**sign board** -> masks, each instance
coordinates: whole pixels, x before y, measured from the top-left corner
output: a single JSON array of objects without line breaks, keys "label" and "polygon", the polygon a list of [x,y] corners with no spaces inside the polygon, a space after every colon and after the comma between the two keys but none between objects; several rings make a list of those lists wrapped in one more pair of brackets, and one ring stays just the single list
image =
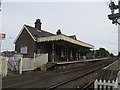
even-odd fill
[{"label": "sign board", "polygon": [[6,34],[0,33],[0,39],[4,40],[6,36]]}]

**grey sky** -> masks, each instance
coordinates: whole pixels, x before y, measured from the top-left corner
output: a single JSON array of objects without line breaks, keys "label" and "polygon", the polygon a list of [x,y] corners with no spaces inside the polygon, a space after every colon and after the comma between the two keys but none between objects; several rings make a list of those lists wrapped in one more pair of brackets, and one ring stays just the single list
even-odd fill
[{"label": "grey sky", "polygon": [[[89,43],[93,45],[97,48],[102,47],[106,48],[106,49],[115,54],[117,54],[118,50],[118,43],[117,39],[118,35],[118,31],[117,26],[113,25],[112,25],[110,20],[108,20],[107,16],[110,12],[106,3],[107,2],[82,2],[72,3],[74,2],[68,3],[64,3],[66,2],[60,3],[52,3],[54,2],[48,3],[49,2],[44,3],[40,2],[32,3],[27,2],[21,3],[20,2],[12,3],[5,2],[4,4],[3,2],[2,13],[2,32],[6,33],[8,35],[7,36],[6,40],[3,41],[2,46],[2,50],[14,50],[14,47],[13,42],[17,36],[21,29],[24,24],[28,24],[29,25],[34,26],[35,19],[39,18],[42,19],[42,29],[46,30],[53,33],[56,33],[57,29],[61,29],[63,34],[70,35],[76,35],[79,40]],[[13,38],[8,38],[11,37]]]}]

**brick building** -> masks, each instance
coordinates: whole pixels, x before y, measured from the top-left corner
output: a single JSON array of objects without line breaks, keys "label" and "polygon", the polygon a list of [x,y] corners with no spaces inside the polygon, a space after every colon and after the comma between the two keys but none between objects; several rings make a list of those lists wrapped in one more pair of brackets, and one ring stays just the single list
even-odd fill
[{"label": "brick building", "polygon": [[29,58],[42,54],[48,53],[48,57],[50,62],[59,61],[66,61],[79,60],[81,57],[81,51],[86,50],[88,50],[94,48],[94,46],[83,42],[78,40],[77,39],[75,35],[71,36],[63,35],[60,29],[56,32],[56,34],[51,33],[47,31],[41,29],[41,23],[40,19],[37,19],[35,23],[35,27],[30,26],[28,25],[24,25],[22,29],[16,39],[14,43],[15,43],[15,51],[17,51],[17,53],[22,53],[25,58]]}]

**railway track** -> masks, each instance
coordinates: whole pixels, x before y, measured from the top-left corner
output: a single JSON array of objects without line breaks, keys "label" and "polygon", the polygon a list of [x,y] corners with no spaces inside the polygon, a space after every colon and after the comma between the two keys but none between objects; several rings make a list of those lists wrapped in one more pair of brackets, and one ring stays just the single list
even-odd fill
[{"label": "railway track", "polygon": [[88,72],[82,75],[78,76],[75,77],[65,81],[52,86],[51,86],[45,90],[51,90],[59,87],[66,84],[67,83],[68,83],[77,79],[79,79],[85,76],[98,70],[102,68],[101,67],[99,68],[98,68],[94,70]]},{"label": "railway track", "polygon": [[[61,70],[55,70],[55,71],[52,71],[52,72],[50,71],[50,72],[48,71],[48,72],[43,72],[43,73],[41,73],[39,72],[39,73],[35,74],[35,72],[33,72],[33,73],[32,72],[28,74],[26,74],[22,76],[22,75],[16,75],[11,77],[9,76],[7,78],[3,78],[3,88],[11,88],[11,87],[17,88],[17,86],[26,84],[27,82],[28,84],[37,80],[41,78],[47,78],[48,76],[53,76],[56,75],[56,72],[64,73],[65,71],[68,71],[68,69],[67,69],[64,71],[64,70],[61,71]],[[7,82],[16,81],[17,83],[14,84],[13,85],[10,84],[6,86],[4,84],[7,83]],[[27,78],[29,79],[29,78],[33,78],[31,80],[27,80],[23,82],[20,82],[18,83],[17,80],[25,80]],[[76,68],[72,68],[72,70]],[[78,68],[81,68],[81,67],[78,67]],[[88,66],[89,64],[87,64]],[[83,65],[82,67],[84,67]],[[32,74],[31,73],[32,73]],[[49,73],[49,74],[48,74]]]},{"label": "railway track", "polygon": [[[65,73],[71,72],[67,69],[63,69],[65,70],[58,70],[52,71],[48,72],[50,71],[40,73],[39,71],[36,75],[36,72],[33,71],[30,73],[20,75],[20,74],[13,76],[8,76],[3,78],[4,83],[5,82],[15,79],[15,80],[19,79],[23,79],[27,77],[28,78],[32,78],[35,74],[35,77],[38,77],[38,75],[40,79],[40,77],[44,77],[48,75],[49,72],[49,75],[52,75],[58,72]],[[81,68],[81,69],[85,67],[83,66],[79,66],[81,67],[77,67],[77,68]],[[71,71],[76,70],[76,68],[76,67],[70,69],[73,70]],[[88,65],[90,64],[85,64]],[[23,76],[23,77],[22,78],[22,76]]]},{"label": "railway track", "polygon": [[[79,75],[65,81],[58,83],[47,88],[46,88],[46,90],[52,90],[60,87],[61,88],[62,85],[64,85],[65,86],[65,84],[67,84],[72,82],[78,79],[81,79],[82,77],[85,77],[87,75],[95,72],[101,69],[101,68],[103,68],[104,66],[108,65],[107,63],[106,65],[102,65],[102,63],[96,65],[93,65],[88,67],[84,67],[84,69],[90,68],[90,67],[94,67],[100,65],[100,67],[98,67],[93,70],[87,72],[81,75]],[[94,81],[91,82],[80,90],[86,90],[90,85],[93,84]],[[77,71],[76,69],[74,72]],[[81,70],[83,69],[83,68]],[[78,88],[76,87],[76,88]],[[110,64],[110,63],[109,63]],[[73,71],[72,71],[73,72]],[[79,87],[80,88],[80,87]]]},{"label": "railway track", "polygon": [[94,80],[92,81],[81,89],[82,90],[88,90],[86,89],[90,88],[90,86],[94,84]]},{"label": "railway track", "polygon": [[[106,61],[104,61],[100,63],[101,62],[94,63],[94,65],[88,64],[88,66],[86,66],[70,69],[71,70],[67,69],[62,71],[57,70],[59,71],[54,71],[50,74],[46,73],[48,74],[43,73],[45,74],[39,75],[39,73],[31,75],[26,76],[28,75],[24,76],[26,77],[19,77],[15,79],[16,78],[13,78],[3,79],[3,84],[3,88],[16,88],[25,87],[25,85],[28,85],[28,88],[29,87],[33,87],[32,86],[32,85],[30,86],[29,86],[30,82],[31,83],[33,83],[34,88],[35,87],[37,86],[34,86],[35,82],[39,83],[50,78],[51,77],[55,77],[60,74],[66,75],[66,77],[69,75],[73,76],[72,75],[72,73],[76,74],[78,76],[75,76],[69,79],[61,81],[56,81],[57,84],[51,85],[51,84],[49,85],[50,82],[48,82],[48,86],[45,86],[49,88],[45,88],[49,90],[50,89],[58,88],[58,87],[66,84],[77,79],[84,77],[84,76],[96,71],[101,68],[105,66],[106,65],[110,64],[110,63],[114,61],[111,61],[113,60],[109,61],[110,62],[105,64]],[[24,80],[22,81],[17,82],[16,80],[16,83],[12,83],[8,85],[4,85],[6,82],[11,82],[13,79],[13,81],[15,80],[19,79],[17,80],[22,79]],[[80,74],[83,72],[85,72],[83,71],[91,68],[94,68],[96,69],[95,70],[86,71],[86,73]],[[96,66],[100,66],[102,67],[98,67]],[[95,67],[96,67],[98,68],[95,68]],[[81,75],[78,75],[79,74]],[[29,79],[30,78],[32,79]]]},{"label": "railway track", "polygon": [[108,65],[113,62],[109,62],[108,64],[102,64],[105,62],[100,62],[102,63],[99,62],[97,63],[95,63],[91,65],[79,68],[70,70],[62,73],[64,73],[64,74],[76,72],[82,70],[93,67],[94,67],[99,65],[104,66]]}]

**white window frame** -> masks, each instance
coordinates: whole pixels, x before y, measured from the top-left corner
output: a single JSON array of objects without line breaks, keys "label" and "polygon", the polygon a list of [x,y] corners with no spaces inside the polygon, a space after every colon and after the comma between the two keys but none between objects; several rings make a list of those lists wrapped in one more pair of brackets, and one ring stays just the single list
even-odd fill
[{"label": "white window frame", "polygon": [[20,53],[23,54],[28,54],[28,46],[21,46]]}]

